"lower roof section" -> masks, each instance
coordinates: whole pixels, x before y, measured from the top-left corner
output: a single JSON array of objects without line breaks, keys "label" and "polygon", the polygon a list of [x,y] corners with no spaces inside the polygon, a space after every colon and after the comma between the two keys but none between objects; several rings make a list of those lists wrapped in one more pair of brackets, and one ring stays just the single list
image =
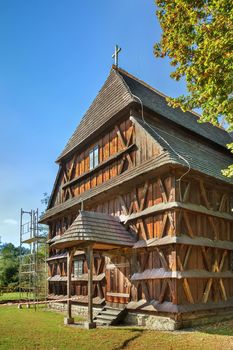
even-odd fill
[{"label": "lower roof section", "polygon": [[134,249],[147,248],[167,245],[174,244],[179,244],[195,246],[209,247],[222,249],[227,250],[233,250],[233,242],[224,240],[213,240],[206,237],[198,237],[192,238],[186,235],[180,235],[178,236],[165,236],[161,238],[154,238],[147,240],[140,240],[135,243],[133,247]]},{"label": "lower roof section", "polygon": [[197,311],[212,310],[227,308],[233,308],[233,300],[232,298],[228,300],[216,303],[212,302],[195,304],[174,304],[171,302],[166,302],[160,303],[155,300],[149,301],[142,299],[136,302],[132,301],[127,304],[127,311],[143,312],[147,312],[154,313],[152,312],[184,313],[188,313]]},{"label": "lower roof section", "polygon": [[84,211],[80,211],[78,216],[64,234],[60,236],[56,236],[52,239],[50,241],[51,246],[59,249],[70,248],[74,247],[74,249],[84,245],[82,244],[92,245],[94,249],[113,249],[117,247],[132,247],[137,239],[127,231],[118,218],[113,216],[101,213]]}]

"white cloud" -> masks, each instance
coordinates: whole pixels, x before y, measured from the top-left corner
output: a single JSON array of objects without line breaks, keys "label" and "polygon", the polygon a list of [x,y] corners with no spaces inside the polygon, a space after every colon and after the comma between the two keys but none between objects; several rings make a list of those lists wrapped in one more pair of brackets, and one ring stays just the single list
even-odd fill
[{"label": "white cloud", "polygon": [[18,221],[14,219],[6,219],[2,222],[5,224],[10,225],[17,225],[18,223]]}]

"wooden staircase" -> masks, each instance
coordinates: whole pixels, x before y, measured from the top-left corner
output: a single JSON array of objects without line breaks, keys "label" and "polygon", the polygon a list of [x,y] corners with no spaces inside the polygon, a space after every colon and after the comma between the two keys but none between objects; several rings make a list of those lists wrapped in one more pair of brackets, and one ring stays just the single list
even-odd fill
[{"label": "wooden staircase", "polygon": [[124,318],[126,314],[126,308],[121,309],[115,308],[109,306],[105,306],[97,315],[94,319],[94,323],[95,321],[97,325],[103,325],[101,326],[107,325],[105,326],[114,325],[120,323]]}]

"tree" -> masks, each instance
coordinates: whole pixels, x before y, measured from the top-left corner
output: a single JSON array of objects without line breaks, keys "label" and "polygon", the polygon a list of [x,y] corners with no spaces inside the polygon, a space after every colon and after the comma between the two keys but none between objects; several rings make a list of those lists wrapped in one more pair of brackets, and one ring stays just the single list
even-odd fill
[{"label": "tree", "polygon": [[[18,277],[19,265],[20,247],[16,247],[11,243],[7,243],[0,245],[0,287],[12,286],[17,287],[18,285],[19,279]],[[24,248],[20,251],[22,255],[27,254],[29,253],[29,249]]]},{"label": "tree", "polygon": [[[229,130],[233,130],[233,39],[233,2],[228,0],[155,0],[158,8],[156,13],[160,22],[162,33],[160,42],[155,44],[154,49],[154,53],[156,57],[163,57],[167,56],[171,59],[170,64],[176,68],[171,74],[172,78],[178,81],[182,78],[186,79],[187,95],[182,95],[177,98],[169,98],[168,101],[171,106],[175,107],[179,107],[184,111],[198,108],[202,108],[202,115],[199,122],[209,122],[215,125],[220,125],[220,118],[229,126]],[[229,168],[223,171],[224,175],[229,176],[233,176],[233,164]],[[227,146],[233,153],[233,142]]]}]

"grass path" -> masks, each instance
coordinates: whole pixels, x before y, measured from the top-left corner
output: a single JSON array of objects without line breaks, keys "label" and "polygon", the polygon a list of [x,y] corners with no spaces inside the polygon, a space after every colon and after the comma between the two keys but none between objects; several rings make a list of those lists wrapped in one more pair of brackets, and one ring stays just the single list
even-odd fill
[{"label": "grass path", "polygon": [[[167,332],[149,331],[139,327],[105,328],[87,331],[76,327],[63,326],[63,314],[41,308],[36,311],[33,309],[18,309],[14,306],[2,306],[0,309],[0,350],[24,350],[28,349],[47,350],[88,350],[92,349],[97,350],[158,350],[162,349],[177,350],[195,349],[208,350],[233,350],[233,321],[229,321],[211,326],[206,326],[194,331]],[[77,317],[76,321],[81,321]]]}]

